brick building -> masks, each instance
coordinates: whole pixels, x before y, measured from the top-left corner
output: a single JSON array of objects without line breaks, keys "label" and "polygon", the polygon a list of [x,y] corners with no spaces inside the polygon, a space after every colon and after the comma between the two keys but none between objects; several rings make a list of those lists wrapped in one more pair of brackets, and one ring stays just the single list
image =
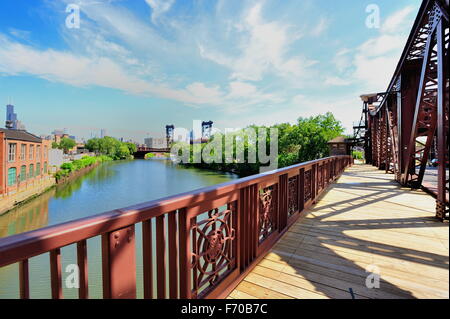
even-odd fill
[{"label": "brick building", "polygon": [[0,128],[0,195],[9,195],[30,187],[34,185],[44,177],[47,176],[48,168],[48,153],[51,147],[51,141],[44,140],[26,131]]}]

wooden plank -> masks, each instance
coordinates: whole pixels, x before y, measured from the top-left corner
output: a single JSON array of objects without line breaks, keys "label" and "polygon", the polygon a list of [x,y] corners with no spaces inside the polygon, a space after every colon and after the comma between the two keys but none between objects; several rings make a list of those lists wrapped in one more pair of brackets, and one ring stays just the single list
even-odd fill
[{"label": "wooden plank", "polygon": [[[420,191],[403,188],[393,181],[393,176],[368,165],[355,165],[349,169],[325,192],[319,197],[317,205],[308,209],[305,215],[298,220],[230,295],[234,298],[245,298],[249,295],[259,298],[265,298],[269,295],[296,298],[349,298],[348,288],[352,288],[358,298],[448,298],[449,268],[448,223],[441,223],[434,219],[435,203],[433,198]],[[365,282],[368,274],[366,268],[374,265],[378,266],[381,272],[380,289],[367,289]],[[263,293],[254,292],[257,287],[263,288]]]},{"label": "wooden plank", "polygon": [[[293,298],[287,295],[285,295],[276,291],[271,290],[254,283],[244,280],[237,286],[235,290],[248,294],[255,297],[255,298],[262,299],[293,299]],[[234,298],[237,298],[237,295],[235,295]]]}]

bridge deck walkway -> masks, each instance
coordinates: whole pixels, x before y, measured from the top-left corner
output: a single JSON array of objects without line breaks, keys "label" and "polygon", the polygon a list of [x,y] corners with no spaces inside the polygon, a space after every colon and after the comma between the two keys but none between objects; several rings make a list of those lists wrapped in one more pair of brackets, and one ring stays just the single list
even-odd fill
[{"label": "bridge deck walkway", "polygon": [[[272,249],[230,294],[228,298],[352,298],[352,292],[355,299],[370,298],[449,298],[449,234],[448,223],[438,222],[435,218],[435,200],[424,192],[403,188],[393,180],[393,176],[368,165],[353,165],[338,179],[320,199],[316,205],[308,210],[289,230]],[[366,281],[373,283],[376,275],[367,278],[370,273],[365,271],[380,272],[380,287],[369,289],[366,285]]]}]

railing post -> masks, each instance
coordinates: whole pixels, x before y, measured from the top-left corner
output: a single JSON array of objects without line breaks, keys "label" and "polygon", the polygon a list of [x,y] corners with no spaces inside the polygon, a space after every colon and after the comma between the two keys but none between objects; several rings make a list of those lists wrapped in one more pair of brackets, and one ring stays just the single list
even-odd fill
[{"label": "railing post", "polygon": [[80,284],[79,289],[79,298],[82,299],[88,299],[89,294],[88,293],[88,273],[87,250],[87,240],[83,240],[77,243],[77,262],[79,269]]},{"label": "railing post", "polygon": [[143,243],[142,246],[143,254],[142,252],[143,258],[143,276],[144,298],[147,299],[153,299],[153,265],[152,258],[153,260],[152,229],[152,219],[149,219],[142,222],[142,239]]},{"label": "railing post", "polygon": [[24,259],[26,260],[22,260],[19,264],[19,274],[20,294],[20,298],[23,299],[29,299],[29,266],[28,259]]},{"label": "railing post", "polygon": [[61,253],[59,248],[56,249],[51,251],[50,252],[50,258],[51,286],[52,298],[55,299],[61,299],[63,298],[62,291],[62,287],[61,264]]},{"label": "railing post", "polygon": [[103,282],[103,298],[108,299],[132,299],[136,298],[136,267],[135,244],[135,234],[134,225],[126,227],[102,235],[102,262],[103,274],[102,278]]}]

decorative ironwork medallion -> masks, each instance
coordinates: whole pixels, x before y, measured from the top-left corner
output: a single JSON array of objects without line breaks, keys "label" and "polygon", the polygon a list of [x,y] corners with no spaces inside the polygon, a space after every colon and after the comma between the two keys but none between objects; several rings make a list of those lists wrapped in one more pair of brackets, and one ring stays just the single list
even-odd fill
[{"label": "decorative ironwork medallion", "polygon": [[291,216],[298,211],[299,207],[298,202],[298,176],[294,176],[288,179],[288,214],[289,218]]},{"label": "decorative ironwork medallion", "polygon": [[273,185],[266,188],[260,190],[259,201],[259,243],[263,242],[276,228],[276,214],[277,200],[276,185]]},{"label": "decorative ironwork medallion", "polygon": [[305,171],[304,180],[304,185],[305,183],[304,190],[305,194],[304,198],[305,202],[309,201],[311,198],[311,185],[312,187],[311,180],[311,170],[307,170],[309,171]]},{"label": "decorative ironwork medallion", "polygon": [[192,266],[194,279],[193,286],[193,293],[197,296],[205,294],[215,286],[232,270],[236,267],[235,227],[236,221],[236,202],[228,203],[226,207],[223,211],[218,208],[208,211],[207,217],[199,222],[195,222],[196,217],[193,220],[193,250],[192,254],[193,258],[193,262]]}]

